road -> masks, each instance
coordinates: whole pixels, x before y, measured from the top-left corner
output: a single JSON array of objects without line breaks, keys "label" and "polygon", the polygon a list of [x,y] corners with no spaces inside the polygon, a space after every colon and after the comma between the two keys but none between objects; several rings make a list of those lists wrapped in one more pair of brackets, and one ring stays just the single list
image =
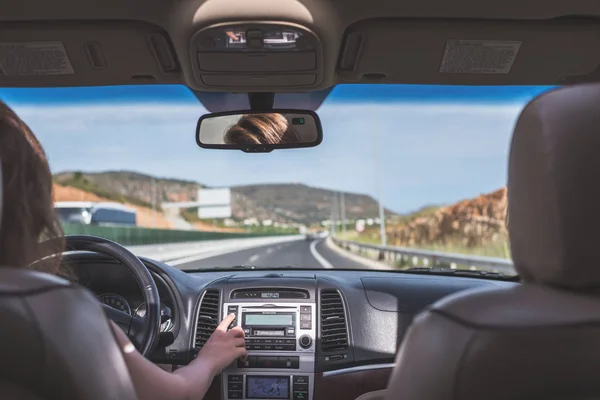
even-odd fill
[{"label": "road", "polygon": [[328,246],[323,238],[310,241],[302,239],[296,241],[260,246],[205,258],[201,256],[196,260],[187,259],[182,263],[174,262],[168,263],[182,270],[191,270],[207,268],[218,266],[225,267],[244,265],[277,268],[281,267],[304,268],[316,268],[365,269],[372,268],[367,264],[360,262],[354,257],[350,258]]}]

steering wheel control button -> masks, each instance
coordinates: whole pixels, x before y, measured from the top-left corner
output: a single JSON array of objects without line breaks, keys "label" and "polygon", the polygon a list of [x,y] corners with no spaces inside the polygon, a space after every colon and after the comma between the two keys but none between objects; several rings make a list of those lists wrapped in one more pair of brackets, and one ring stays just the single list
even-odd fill
[{"label": "steering wheel control button", "polygon": [[300,337],[299,340],[300,347],[304,348],[302,349],[307,349],[311,347],[312,345],[312,339],[311,337],[307,335],[304,335]]}]

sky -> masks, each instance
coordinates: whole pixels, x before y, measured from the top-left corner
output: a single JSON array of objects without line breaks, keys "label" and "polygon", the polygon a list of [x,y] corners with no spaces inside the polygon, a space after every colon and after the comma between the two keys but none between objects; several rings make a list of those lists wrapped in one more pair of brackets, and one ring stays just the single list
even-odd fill
[{"label": "sky", "polygon": [[307,149],[278,150],[271,153],[248,154],[240,151],[203,149],[196,146],[195,134],[197,119],[207,111],[187,87],[175,85],[136,86],[92,88],[40,88],[0,89],[0,98],[15,110],[39,138],[48,155],[53,172],[72,170],[95,172],[110,170],[130,170],[157,176],[190,180],[217,187],[264,183],[299,183],[341,191],[368,194],[378,199],[380,193],[385,207],[403,214],[431,204],[448,204],[501,188],[506,182],[507,162],[512,130],[520,112],[527,102],[551,87],[480,87],[401,85],[341,85],[334,88],[317,112],[322,121],[324,138],[320,146]]}]

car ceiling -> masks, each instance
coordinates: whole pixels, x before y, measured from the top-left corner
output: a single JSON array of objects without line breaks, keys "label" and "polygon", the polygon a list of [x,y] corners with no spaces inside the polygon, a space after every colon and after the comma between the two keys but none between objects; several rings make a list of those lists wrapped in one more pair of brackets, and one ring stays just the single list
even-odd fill
[{"label": "car ceiling", "polygon": [[[0,16],[0,66],[17,53],[2,51],[2,44],[50,42],[63,44],[73,71],[65,74],[0,74],[0,87],[38,87],[146,84],[185,84],[195,91],[220,92],[306,92],[326,89],[340,83],[386,83],[476,85],[553,85],[600,80],[600,2],[593,0],[552,1],[544,0],[511,0],[495,1],[469,0],[424,0],[409,2],[390,0],[206,0],[105,0],[98,2],[71,0],[18,0],[4,3]],[[314,35],[316,60],[314,71],[286,74],[279,71],[244,71],[242,61],[239,71],[227,71],[201,75],[192,39],[197,32],[214,25],[243,22],[281,23],[300,28]],[[502,73],[443,70],[442,63],[448,43],[453,40],[500,41],[520,44],[512,66]]]}]

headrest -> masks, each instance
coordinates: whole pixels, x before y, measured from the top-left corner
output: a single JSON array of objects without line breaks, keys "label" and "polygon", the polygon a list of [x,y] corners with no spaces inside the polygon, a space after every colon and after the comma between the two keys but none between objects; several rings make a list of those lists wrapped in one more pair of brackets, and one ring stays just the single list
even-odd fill
[{"label": "headrest", "polygon": [[508,174],[508,195],[509,231],[512,254],[516,270],[525,281],[534,282],[574,289],[600,289],[600,84],[590,84],[559,88],[541,95],[528,104],[522,112],[515,126],[510,152]]}]

